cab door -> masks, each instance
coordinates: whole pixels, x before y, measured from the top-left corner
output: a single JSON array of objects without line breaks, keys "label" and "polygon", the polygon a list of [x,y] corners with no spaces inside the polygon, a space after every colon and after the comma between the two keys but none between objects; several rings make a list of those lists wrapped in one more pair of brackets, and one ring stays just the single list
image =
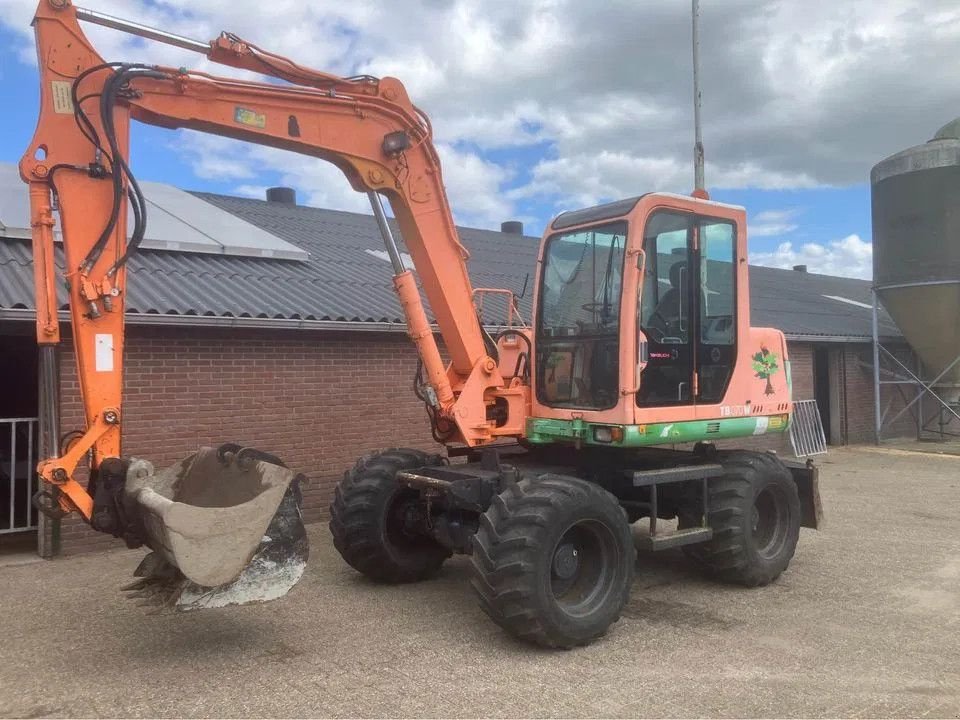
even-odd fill
[{"label": "cab door", "polygon": [[736,276],[736,226],[732,220],[701,216],[697,218],[698,291],[696,299],[696,341],[697,404],[713,405],[722,402],[732,376],[736,360],[737,315],[736,310],[737,287]]},{"label": "cab door", "polygon": [[641,361],[647,362],[641,374],[637,402],[638,407],[658,407],[691,405],[694,401],[694,382],[696,366],[694,287],[697,278],[695,258],[695,217],[692,213],[671,209],[658,209],[651,213],[646,222],[643,237],[644,265],[639,314],[639,326],[646,338],[646,347],[640,347]]},{"label": "cab door", "polygon": [[638,349],[647,363],[641,374],[637,402],[638,407],[657,407],[713,405],[721,402],[731,379],[736,359],[736,297],[736,225],[732,220],[705,216],[676,209],[658,209],[651,213],[645,225],[643,243],[645,260],[638,325],[646,337],[646,347]]}]

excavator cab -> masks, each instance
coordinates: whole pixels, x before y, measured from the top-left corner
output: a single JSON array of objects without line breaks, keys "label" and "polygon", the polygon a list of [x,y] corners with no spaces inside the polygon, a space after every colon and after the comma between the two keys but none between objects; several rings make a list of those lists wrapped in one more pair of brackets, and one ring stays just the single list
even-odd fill
[{"label": "excavator cab", "polygon": [[541,246],[534,351],[533,427],[542,417],[543,441],[547,441],[556,420],[619,425],[640,444],[660,439],[638,430],[652,424],[671,425],[668,435],[708,441],[692,423],[700,419],[718,420],[717,432],[723,431],[724,419],[764,413],[765,409],[789,410],[790,400],[785,341],[780,331],[750,327],[746,249],[745,214],[743,208],[691,197],[654,193],[558,216],[552,223]]}]

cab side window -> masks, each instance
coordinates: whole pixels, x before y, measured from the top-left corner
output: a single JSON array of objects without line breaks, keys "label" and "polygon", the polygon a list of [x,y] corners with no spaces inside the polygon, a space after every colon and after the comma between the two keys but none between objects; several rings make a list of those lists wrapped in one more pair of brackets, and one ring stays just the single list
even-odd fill
[{"label": "cab side window", "polygon": [[704,221],[700,229],[701,257],[701,299],[700,320],[701,342],[716,345],[732,345],[735,340],[734,324],[735,316],[735,246],[733,225],[726,222]]},{"label": "cab side window", "polygon": [[699,346],[698,351],[699,385],[698,402],[721,402],[732,372],[735,356],[736,330],[736,241],[734,224],[725,221],[703,218],[699,222],[700,254],[700,285],[698,323],[699,329]]}]

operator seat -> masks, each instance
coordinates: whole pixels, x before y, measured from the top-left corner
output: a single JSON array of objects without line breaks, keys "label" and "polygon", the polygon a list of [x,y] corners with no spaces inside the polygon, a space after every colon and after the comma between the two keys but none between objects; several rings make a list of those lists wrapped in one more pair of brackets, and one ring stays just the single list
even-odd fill
[{"label": "operator seat", "polygon": [[662,337],[671,337],[686,341],[686,330],[681,330],[680,324],[682,304],[681,286],[681,276],[686,270],[688,265],[686,260],[676,262],[670,267],[669,274],[670,288],[659,301],[648,320],[647,326],[658,331]]}]

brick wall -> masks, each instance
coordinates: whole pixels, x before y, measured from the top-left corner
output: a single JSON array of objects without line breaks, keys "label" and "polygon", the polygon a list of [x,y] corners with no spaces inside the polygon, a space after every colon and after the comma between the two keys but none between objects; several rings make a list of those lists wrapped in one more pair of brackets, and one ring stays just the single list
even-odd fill
[{"label": "brick wall", "polygon": [[[839,406],[838,428],[839,444],[873,443],[874,439],[874,403],[872,365],[872,347],[869,343],[847,344],[831,344],[824,344],[830,351],[831,375],[831,393],[836,395]],[[814,362],[815,344],[807,342],[791,342],[788,347],[791,363],[794,401],[814,399]],[[728,441],[723,445],[773,450],[779,453],[793,455],[788,434],[778,436],[774,435],[740,441]],[[884,429],[884,438],[915,436],[916,426],[912,415],[908,412],[892,426]],[[905,405],[895,386],[884,386],[881,392],[881,403],[891,418]]]},{"label": "brick wall", "polygon": [[814,346],[807,342],[792,342],[787,344],[791,365],[792,389],[792,396],[794,400],[806,400],[814,398]]},{"label": "brick wall", "polygon": [[[124,455],[147,458],[159,468],[171,464],[202,446],[232,441],[276,453],[293,469],[311,478],[304,491],[307,522],[323,518],[333,486],[361,453],[392,445],[435,449],[422,405],[414,397],[411,387],[417,359],[409,340],[403,333],[323,333],[145,328],[129,327],[125,360],[124,421]],[[73,355],[64,351],[62,362],[62,431],[84,425]],[[66,554],[121,545],[118,540],[93,531],[74,517],[62,523],[63,550]]]},{"label": "brick wall", "polygon": [[[845,440],[849,444],[874,442],[875,437],[875,417],[872,345],[845,345],[842,361],[845,369],[844,399],[845,407]],[[881,408],[889,419],[893,417],[905,406],[903,398],[895,385],[884,385],[881,390]],[[883,427],[883,437],[916,437],[916,421],[909,411],[893,425]],[[915,388],[905,386],[904,393],[909,402],[915,395]],[[927,410],[934,404],[928,401]]]},{"label": "brick wall", "polygon": [[[232,441],[275,452],[297,471],[306,473],[311,481],[305,489],[305,513],[307,521],[323,520],[334,484],[359,455],[384,446],[401,445],[436,450],[422,406],[414,397],[410,386],[417,361],[411,344],[403,333],[322,333],[146,328],[134,326],[128,329],[124,405],[124,453],[149,459],[158,467],[169,465],[203,445]],[[850,443],[873,441],[872,372],[859,362],[869,355],[869,345],[837,345],[834,392],[840,393],[841,438]],[[797,341],[789,346],[795,399],[813,399],[813,344]],[[73,358],[66,345],[62,362],[63,432],[83,425]],[[93,532],[73,516],[63,523],[63,549],[66,554],[120,545],[118,540]],[[721,446],[772,450],[792,456],[788,435],[778,434],[721,442]],[[897,424],[896,434],[912,435],[914,421],[908,416]],[[892,412],[903,405],[897,397]],[[889,386],[884,395],[897,392]]]}]

